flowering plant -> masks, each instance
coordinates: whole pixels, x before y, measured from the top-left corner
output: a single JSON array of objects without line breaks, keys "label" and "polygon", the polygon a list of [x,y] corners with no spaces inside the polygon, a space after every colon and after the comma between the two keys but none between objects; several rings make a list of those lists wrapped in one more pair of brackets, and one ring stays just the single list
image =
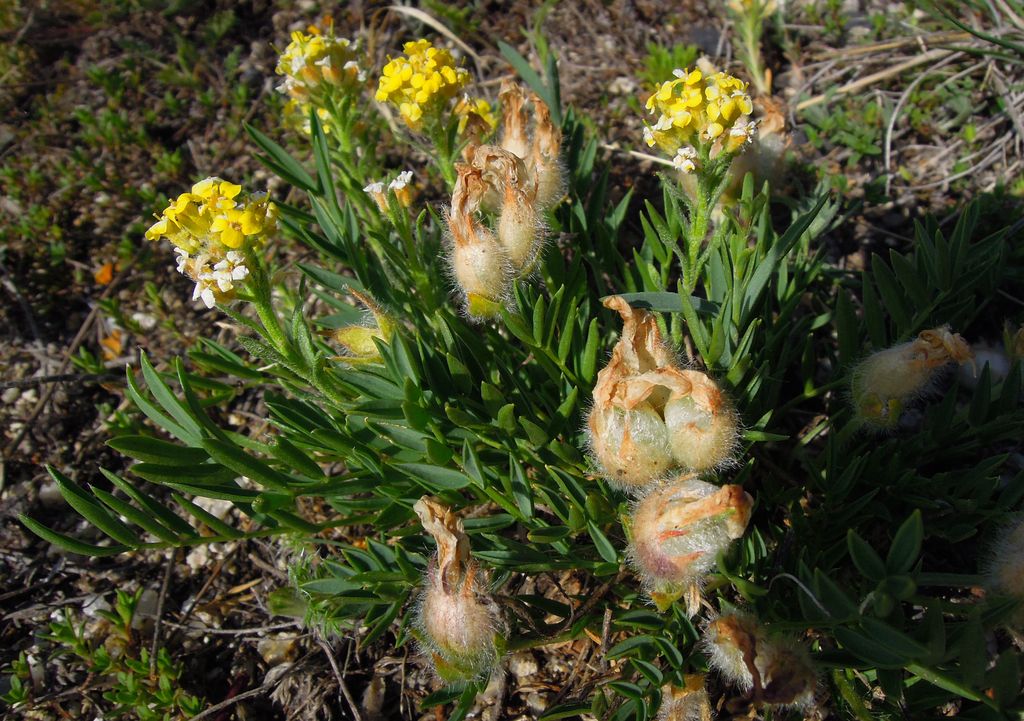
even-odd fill
[{"label": "flowering plant", "polygon": [[[135,461],[126,477],[105,471],[87,490],[56,468],[50,471],[61,493],[97,532],[85,541],[23,516],[32,532],[72,552],[96,556],[270,537],[288,538],[289,580],[268,599],[271,612],[294,615],[321,633],[351,635],[368,654],[417,642],[415,660],[437,676],[421,707],[455,704],[452,717],[468,714],[490,681],[505,678],[505,656],[571,645],[580,663],[553,676],[563,692],[546,695],[548,717],[709,718],[712,703],[736,715],[791,708],[851,715],[926,715],[952,704],[986,720],[1020,712],[1018,654],[1004,628],[1019,624],[1019,563],[994,563],[987,578],[970,572],[977,559],[962,543],[1020,506],[1024,479],[1004,448],[1024,431],[1019,359],[997,381],[990,370],[936,402],[926,392],[950,361],[966,362],[984,305],[1002,285],[1007,232],[981,237],[977,206],[968,206],[951,232],[923,223],[914,247],[855,273],[829,264],[821,238],[838,222],[838,203],[824,194],[778,203],[747,174],[732,207],[716,212],[730,172],[748,152],[758,112],[743,80],[727,73],[681,69],[654,90],[643,140],[668,154],[676,172],[660,177],[662,193],[637,208],[630,190],[613,203],[607,165],[576,111],[561,107],[556,62],[548,56],[544,79],[508,45],[502,51],[531,87],[505,83],[497,107],[466,93],[472,80],[453,53],[424,39],[412,41],[382,69],[372,106],[363,81],[370,64],[330,30],[293,36],[279,63],[285,93],[305,107],[309,147],[298,158],[262,131],[249,130],[265,165],[289,188],[278,203],[219,178],[204,179],[169,203],[146,237],[171,241],[197,298],[224,315],[237,335],[231,348],[208,340],[163,373],[143,354],[126,392],[155,428],[110,442]],[[262,390],[270,430],[224,429],[211,407],[242,384]],[[366,138],[388,138],[432,152],[413,170],[387,166]],[[307,250],[302,262],[278,268],[269,250],[292,241]],[[195,499],[221,499],[233,507],[226,519],[209,514]],[[403,124],[389,136],[379,108],[396,109]],[[1003,535],[1000,550],[1019,555],[1019,527]],[[865,417],[884,418],[886,435],[865,428]],[[431,207],[414,185],[447,202]],[[687,195],[679,177],[695,178],[697,193]]]}]

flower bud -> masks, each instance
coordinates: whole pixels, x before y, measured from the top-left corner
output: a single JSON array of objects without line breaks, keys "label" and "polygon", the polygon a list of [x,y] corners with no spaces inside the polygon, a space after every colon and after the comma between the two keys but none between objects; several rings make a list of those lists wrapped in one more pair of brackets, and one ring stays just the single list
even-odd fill
[{"label": "flower bud", "polygon": [[507,253],[495,236],[475,216],[487,186],[479,170],[468,165],[458,164],[457,168],[458,176],[453,194],[452,206],[448,217],[452,243],[450,261],[454,278],[463,295],[467,312],[473,316],[496,315],[508,291],[513,272]]},{"label": "flower bud", "polygon": [[705,676],[701,674],[686,674],[684,678],[684,686],[680,687],[668,683],[661,688],[662,699],[656,721],[711,721],[713,717],[709,698],[705,686]]},{"label": "flower bud", "polygon": [[664,345],[654,315],[631,308],[625,300],[618,296],[605,299],[605,305],[619,312],[624,322],[622,334],[609,363],[599,374],[594,390],[594,404],[588,420],[591,452],[606,477],[627,486],[639,487],[657,480],[676,465],[692,471],[702,471],[728,463],[737,444],[738,423],[735,413],[714,381],[701,372],[677,367],[674,358]]},{"label": "flower bud", "polygon": [[732,612],[720,616],[709,623],[703,642],[711,666],[727,680],[751,695],[752,702],[756,705],[762,704],[797,707],[805,707],[813,703],[817,677],[805,648],[784,637],[770,635],[762,625],[748,615]]},{"label": "flower bud", "polygon": [[895,427],[905,404],[925,392],[938,371],[951,362],[962,364],[974,358],[970,347],[962,337],[951,332],[947,325],[935,329],[922,331],[914,341],[898,345],[875,353],[868,357],[855,368],[852,375],[852,394],[856,412],[861,421],[871,425],[886,428]]},{"label": "flower bud", "polygon": [[429,565],[417,614],[417,625],[422,635],[423,650],[433,663],[438,675],[448,683],[460,683],[484,677],[498,664],[502,624],[498,608],[486,592],[486,576],[471,557],[469,542],[460,519],[434,499],[424,496],[413,507],[425,529],[436,541],[438,552]]},{"label": "flower bud", "polygon": [[369,363],[382,361],[375,339],[388,342],[394,333],[395,323],[370,296],[361,293],[350,288],[348,292],[369,310],[373,320],[373,326],[356,325],[348,326],[334,331],[333,336],[334,340],[344,347],[348,354],[340,359],[352,363]]},{"label": "flower bud", "polygon": [[712,569],[718,554],[743,535],[751,516],[753,499],[737,485],[719,486],[685,477],[659,487],[648,493],[636,504],[631,517],[631,532],[630,557],[656,605],[663,611],[683,594],[687,594],[688,610],[691,616],[698,612],[699,587],[702,576]]}]

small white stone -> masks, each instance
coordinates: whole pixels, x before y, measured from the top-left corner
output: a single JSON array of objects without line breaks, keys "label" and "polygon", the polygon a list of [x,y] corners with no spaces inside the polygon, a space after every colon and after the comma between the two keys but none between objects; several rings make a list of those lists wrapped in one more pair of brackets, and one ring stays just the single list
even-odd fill
[{"label": "small white stone", "polygon": [[297,654],[298,646],[296,636],[284,634],[279,634],[262,638],[257,642],[257,651],[266,663],[270,666],[275,666],[293,660]]},{"label": "small white stone", "polygon": [[141,312],[136,312],[132,314],[132,319],[142,330],[147,331],[151,330],[156,327],[158,322],[156,317],[150,314]]},{"label": "small white stone", "polygon": [[522,678],[536,674],[539,669],[538,664],[531,653],[526,652],[518,653],[511,657],[508,662],[508,667],[511,673],[518,678]]}]

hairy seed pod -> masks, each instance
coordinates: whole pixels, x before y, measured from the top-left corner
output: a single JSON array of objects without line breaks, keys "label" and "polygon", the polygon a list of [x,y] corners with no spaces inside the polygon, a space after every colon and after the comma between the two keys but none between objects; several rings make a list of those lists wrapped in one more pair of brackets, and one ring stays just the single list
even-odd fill
[{"label": "hairy seed pod", "polygon": [[591,436],[591,450],[601,465],[603,472],[610,480],[629,485],[644,485],[663,476],[674,465],[668,443],[668,431],[662,418],[649,403],[640,402],[631,408],[623,409],[613,407],[595,408],[589,417],[589,428]]},{"label": "hairy seed pod", "polygon": [[[1024,602],[1024,517],[1019,517],[1000,530],[988,551],[982,567],[986,577],[986,587],[993,593],[1018,599]],[[1024,603],[1009,620],[1009,625],[1017,630],[1024,630]]]},{"label": "hairy seed pod", "polygon": [[530,96],[534,110],[535,120],[535,129],[530,154],[531,164],[537,184],[536,202],[543,208],[550,208],[561,198],[565,191],[565,179],[560,155],[562,135],[561,130],[552,120],[550,110],[541,98],[532,92]]},{"label": "hairy seed pod", "polygon": [[947,325],[938,328],[921,332],[915,340],[877,352],[863,360],[853,371],[851,390],[857,416],[864,423],[883,428],[895,427],[906,403],[925,392],[938,371],[950,363],[966,363],[974,358],[970,347],[962,337],[950,331]]},{"label": "hairy seed pod", "polygon": [[738,427],[737,417],[723,393],[707,375],[698,371],[680,368],[662,340],[655,317],[646,311],[634,309],[621,297],[615,296],[604,300],[606,306],[617,311],[623,319],[623,331],[607,366],[599,373],[594,390],[594,402],[588,421],[590,449],[603,474],[610,480],[635,489],[658,480],[674,466],[697,472],[728,464],[737,445]]},{"label": "hairy seed pod", "polygon": [[738,426],[736,416],[724,394],[708,376],[698,372],[691,371],[686,373],[686,379],[691,383],[688,394],[669,400],[665,406],[665,421],[670,433],[670,446],[676,462],[684,468],[699,472],[718,467],[731,461],[738,442]]},{"label": "hairy seed pod", "polygon": [[503,118],[503,126],[500,144],[501,148],[524,160],[530,154],[531,145],[528,128],[528,114],[525,108],[527,98],[522,86],[510,80],[504,80],[499,91],[499,101],[501,105]]},{"label": "hairy seed pod", "polygon": [[702,643],[710,665],[728,681],[749,694],[755,705],[765,704],[792,707],[807,707],[813,703],[817,682],[816,672],[804,647],[785,637],[771,634],[751,616],[737,612],[723,614],[709,623]]},{"label": "hairy seed pod", "polygon": [[[512,270],[508,255],[495,236],[476,217],[486,185],[479,170],[468,165],[457,164],[458,178],[454,189],[449,221],[452,243],[450,260],[453,274],[465,300],[465,306],[471,315],[493,314],[504,300],[511,282]],[[479,313],[479,308],[492,308],[492,313]]]},{"label": "hairy seed pod", "polygon": [[537,202],[537,178],[532,177],[522,159],[510,152],[494,145],[482,145],[475,148],[468,156],[473,167],[479,170],[488,189],[482,194],[481,205],[486,209],[498,210],[499,215],[496,228],[498,241],[506,252],[515,273],[520,277],[530,273],[543,244],[544,234],[543,222]]},{"label": "hairy seed pod", "polygon": [[437,555],[429,565],[418,610],[417,625],[422,634],[424,649],[442,680],[452,683],[461,683],[486,676],[498,664],[502,625],[499,609],[486,592],[486,577],[471,556],[468,538],[463,531],[462,521],[446,507],[429,497],[423,497],[413,506],[425,529],[434,537],[438,550]]},{"label": "hairy seed pod", "polygon": [[703,576],[713,568],[718,554],[743,535],[751,517],[753,499],[737,485],[718,486],[691,478],[683,477],[660,486],[644,495],[636,505],[631,516],[631,531],[630,558],[656,605],[663,611],[682,594],[687,594],[688,610],[691,616],[699,610],[690,599],[699,600],[699,589]]},{"label": "hairy seed pod", "polygon": [[656,721],[711,721],[713,717],[709,698],[705,686],[705,676],[701,674],[686,674],[684,678],[684,685],[680,687],[668,683],[661,688],[662,699]]}]

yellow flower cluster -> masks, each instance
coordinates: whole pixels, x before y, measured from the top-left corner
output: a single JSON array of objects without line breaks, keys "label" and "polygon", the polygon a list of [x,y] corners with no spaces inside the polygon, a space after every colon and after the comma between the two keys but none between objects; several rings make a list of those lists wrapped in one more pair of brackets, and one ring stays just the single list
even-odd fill
[{"label": "yellow flower cluster", "polygon": [[279,89],[296,99],[305,100],[315,96],[328,87],[357,87],[366,80],[366,72],[360,68],[353,44],[347,39],[334,36],[333,22],[328,19],[326,31],[311,25],[309,34],[298,31],[291,33],[291,42],[279,58],[275,72],[285,78]]},{"label": "yellow flower cluster", "polygon": [[675,164],[686,173],[695,169],[693,146],[715,142],[722,138],[725,150],[732,152],[739,149],[753,136],[755,125],[748,119],[754,107],[747,91],[747,84],[732,76],[721,72],[706,75],[699,69],[674,71],[675,79],[662,83],[646,102],[646,109],[653,114],[658,114],[658,121],[652,126],[644,126],[644,137],[648,146],[657,145],[670,154],[678,156]]},{"label": "yellow flower cluster", "polygon": [[201,298],[208,308],[232,295],[236,281],[242,281],[248,274],[244,250],[260,246],[276,226],[276,209],[265,193],[243,194],[241,186],[215,177],[210,177],[193,185],[190,192],[183,193],[170,203],[156,222],[146,232],[145,237],[150,240],[165,238],[173,244],[178,255],[177,270],[196,282],[193,300]]},{"label": "yellow flower cluster", "polygon": [[470,81],[470,74],[464,69],[456,66],[454,58],[448,50],[434,47],[428,39],[406,42],[403,48],[405,56],[392,59],[384,66],[375,98],[380,102],[389,102],[397,106],[404,121],[412,130],[419,130],[427,120],[434,118],[449,101],[457,96]]},{"label": "yellow flower cluster", "polygon": [[316,107],[326,132],[330,132],[329,114],[325,107],[335,93],[347,94],[357,92],[366,80],[366,72],[360,67],[354,44],[347,39],[335,36],[333,21],[328,17],[324,31],[315,26],[309,26],[307,34],[297,30],[291,34],[291,41],[279,58],[275,72],[285,78],[277,89],[290,97],[285,107],[285,115],[291,125],[309,134],[309,111],[311,106]]}]

